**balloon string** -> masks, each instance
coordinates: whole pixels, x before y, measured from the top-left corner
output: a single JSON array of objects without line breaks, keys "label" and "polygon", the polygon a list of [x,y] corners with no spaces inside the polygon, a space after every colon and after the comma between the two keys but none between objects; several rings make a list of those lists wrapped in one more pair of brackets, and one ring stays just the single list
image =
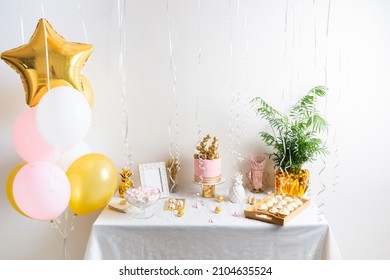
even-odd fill
[{"label": "balloon string", "polygon": [[196,108],[195,117],[196,125],[198,130],[197,133],[198,139],[198,143],[200,143],[202,130],[199,120],[199,109],[200,97],[201,73],[201,59],[202,55],[201,38],[201,18],[200,20],[201,14],[201,5],[200,0],[198,0],[198,41],[199,45],[198,50],[198,61],[197,66],[198,74],[197,89],[197,93]]},{"label": "balloon string", "polygon": [[49,64],[48,47],[47,32],[45,14],[44,7],[42,1],[40,2],[41,6],[42,13],[44,20],[43,19],[44,28],[44,32],[45,48],[46,66],[47,82],[47,87],[49,92],[50,90],[50,77]]},{"label": "balloon string", "polygon": [[87,44],[89,43],[85,22],[83,14],[81,7],[81,3],[79,3],[78,8],[79,13],[83,29],[85,40]]},{"label": "balloon string", "polygon": [[68,208],[66,208],[64,212],[62,214],[64,217],[65,222],[63,224],[61,221],[61,217],[58,218],[54,220],[51,220],[51,223],[52,227],[56,229],[63,239],[63,249],[64,259],[67,260],[68,258],[68,248],[67,248],[69,233],[75,230],[74,221],[76,215],[73,215],[71,220],[70,227],[68,230],[69,224],[69,219]]},{"label": "balloon string", "polygon": [[[286,67],[287,61],[286,63],[287,57],[287,44],[288,46],[287,37],[288,18],[288,11],[289,13],[288,4],[288,0],[285,1],[285,6],[284,25],[284,45],[283,64],[283,72]],[[282,72],[282,82],[283,80],[282,87],[282,106],[284,112],[286,106],[285,101],[285,74],[284,76]]]},{"label": "balloon string", "polygon": [[67,209],[65,209],[65,218],[64,235],[63,245],[64,259],[66,260],[68,259],[67,246],[67,230],[68,214]]},{"label": "balloon string", "polygon": [[291,46],[292,44],[291,52],[291,56],[290,75],[290,80],[289,93],[289,97],[290,103],[292,102],[293,98],[293,88],[294,78],[294,74],[295,60],[294,62],[295,54],[295,19],[295,7],[293,2],[292,4],[292,11],[291,15],[292,21],[292,32],[291,30],[292,36],[292,41]]},{"label": "balloon string", "polygon": [[[331,0],[329,0],[328,3],[327,16],[325,37],[326,41],[325,53],[324,74],[325,86],[327,86],[327,74],[328,48],[329,24],[330,20],[331,2]],[[320,183],[322,188],[321,188],[317,194],[317,199],[327,190],[327,186],[326,185],[323,181],[322,179],[322,175],[326,169],[327,165],[324,156],[321,156],[321,159],[323,167],[321,169],[318,174]],[[319,210],[320,210],[318,214],[318,221],[321,221],[323,212],[321,209],[325,204],[325,202],[321,202],[318,206]],[[326,128],[325,133],[325,139],[324,146],[326,146],[328,141],[329,132],[328,128]],[[324,116],[326,120],[327,110],[327,96],[325,96],[324,115]],[[313,0],[314,8],[315,10],[315,1]]]},{"label": "balloon string", "polygon": [[[336,123],[335,127],[333,139],[333,144],[335,148],[334,153],[335,161],[334,168],[335,174],[333,183],[332,187],[333,191],[336,191],[336,187],[338,184],[339,176],[338,172],[339,162],[339,155],[338,157],[339,152],[337,142],[337,125]],[[342,77],[342,66],[341,51],[340,42],[339,44],[339,77]],[[339,84],[338,99],[337,97],[338,102],[338,106],[340,109],[341,97],[341,83],[339,80]]]},{"label": "balloon string", "polygon": [[317,26],[316,13],[316,9],[315,0],[313,0],[313,9],[314,27],[314,64],[315,72],[316,74],[317,66]]},{"label": "balloon string", "polygon": [[[290,57],[291,61],[290,70],[290,77],[289,86],[287,85],[288,83],[286,79],[286,90],[287,92],[287,87],[289,88],[288,93],[289,99],[288,97],[289,102],[288,106],[290,106],[293,99],[293,77],[294,69],[295,63],[294,65],[295,45],[295,14],[294,1],[291,5],[291,13],[290,11],[291,17],[291,26],[290,31],[292,35],[291,50]],[[292,166],[293,162],[292,159],[292,155],[291,151],[292,149],[291,145],[293,144],[290,140],[290,142],[286,148],[287,150],[288,148],[289,162],[287,166],[286,164],[286,173],[288,168]],[[287,65],[286,67],[286,77],[287,75]],[[286,30],[287,32],[287,27]]]},{"label": "balloon string", "polygon": [[[302,32],[301,34],[302,20],[302,5],[300,5],[299,8],[299,12],[298,29],[298,50],[301,50],[301,38]],[[300,67],[301,63],[297,63],[296,76],[296,80],[298,85],[299,85],[300,73]]]},{"label": "balloon string", "polygon": [[[234,48],[233,45],[233,13],[231,13],[230,20],[230,54],[229,58],[230,80],[230,86],[231,94],[230,109],[229,132],[229,149],[231,153],[235,156],[233,163],[236,167],[238,161],[243,161],[241,154],[237,151],[240,143],[240,134],[241,123],[240,119],[241,103],[241,95],[239,91],[240,90],[236,90],[235,85],[237,82],[237,73],[233,69]],[[236,26],[238,26],[238,23],[240,11],[240,1],[237,1],[236,16]],[[229,11],[232,5],[231,0],[229,0]]]},{"label": "balloon string", "polygon": [[[97,136],[94,138],[98,140],[95,141],[99,141],[100,137],[98,137],[99,131],[99,113],[98,115],[99,109],[99,101],[96,95],[94,95],[94,99],[93,101],[94,105],[92,108],[92,123],[94,130],[97,135]],[[82,13],[81,3],[78,4],[78,9],[81,22],[83,29],[83,30],[85,41],[87,44],[89,43],[86,26],[83,12]],[[95,92],[95,89],[93,85],[91,85],[92,87],[93,92]]]},{"label": "balloon string", "polygon": [[126,78],[124,64],[125,66],[126,34],[126,0],[118,0],[118,22],[120,34],[120,40],[119,63],[119,69],[121,80],[121,101],[122,109],[123,127],[123,131],[125,154],[124,156],[125,166],[126,169],[131,169],[133,164],[132,161],[132,152],[131,148],[129,144],[128,129],[128,115],[126,103]]},{"label": "balloon string", "polygon": [[25,44],[24,29],[23,14],[21,1],[19,0],[18,1],[20,13],[19,18],[20,16],[20,23],[21,31],[22,43]]},{"label": "balloon string", "polygon": [[[285,69],[287,64],[287,48],[288,42],[287,37],[288,23],[289,5],[288,0],[286,0],[285,4],[284,19],[284,44],[283,65],[283,69]],[[282,159],[280,161],[280,169],[283,164],[282,164],[285,160],[286,159],[287,149],[284,137],[283,132],[280,134],[283,146],[283,151],[284,151]],[[284,112],[286,106],[285,97],[285,75],[282,74],[282,76],[281,80],[283,81],[282,86],[282,106]],[[273,133],[273,134],[276,139],[276,135],[274,130],[271,126]],[[283,172],[282,168],[281,171]],[[284,171],[287,172],[287,170]]]},{"label": "balloon string", "polygon": [[[198,59],[197,68],[198,72],[197,91],[196,109],[195,114],[195,121],[197,129],[197,146],[199,145],[202,139],[202,128],[199,119],[200,104],[201,94],[200,87],[201,89],[201,69],[202,55],[201,34],[201,0],[198,0],[197,5],[198,3],[198,46],[199,44],[198,51],[198,56],[197,54]],[[201,171],[201,173],[199,177],[199,182],[202,186],[203,182],[203,175],[205,171],[205,167],[203,165],[203,160],[200,156],[198,157],[199,161],[199,168]],[[194,152],[197,152],[196,148]]]},{"label": "balloon string", "polygon": [[245,111],[245,115],[243,123],[242,134],[245,138],[247,135],[247,125],[249,118],[249,110],[250,106],[248,97],[249,89],[249,49],[248,28],[248,0],[245,0],[244,11],[244,25],[245,57],[245,68],[244,89],[244,99],[245,103],[244,105]]},{"label": "balloon string", "polygon": [[[236,136],[234,149],[237,156],[237,162],[241,162],[243,159],[239,151],[238,150],[240,144],[241,128],[241,98],[242,100],[241,94],[239,90],[237,90],[236,93],[236,99],[237,109],[235,118],[236,128],[236,133],[235,131]],[[239,17],[240,13],[240,0],[237,1],[236,20],[236,27],[238,28]],[[232,47],[233,45],[233,36],[232,38]]]},{"label": "balloon string", "polygon": [[[229,20],[230,24],[229,33],[229,52],[230,50],[229,60],[228,65],[229,63],[230,83],[230,88],[232,99],[231,97],[230,104],[230,108],[229,117],[230,115],[229,122],[229,151],[234,154],[233,152],[234,146],[232,139],[233,129],[233,123],[234,103],[234,97],[233,76],[232,62],[233,56],[233,44],[232,39],[233,25],[233,16],[234,15],[230,14]],[[229,12],[231,13],[231,0],[229,0]],[[236,161],[234,159],[234,165],[236,165]]]},{"label": "balloon string", "polygon": [[[40,1],[41,9],[43,18],[44,32],[45,47],[46,71],[47,81],[47,85],[48,93],[51,89],[50,80],[51,80],[50,75],[50,63],[49,58],[48,43],[47,28],[46,24],[45,11],[44,6],[42,1]],[[56,160],[54,154],[51,157],[51,163],[54,164]],[[54,174],[53,168],[51,168],[51,169],[50,174],[53,178]]]},{"label": "balloon string", "polygon": [[[169,149],[169,153],[172,160],[172,164],[168,168],[169,178],[172,184],[171,191],[176,187],[176,177],[177,176],[173,177],[173,166],[176,170],[176,175],[180,168],[180,157],[179,134],[179,106],[177,100],[176,86],[177,82],[177,70],[174,57],[173,38],[175,30],[175,24],[174,17],[171,12],[169,4],[169,0],[167,0],[166,6],[167,10],[168,28],[169,41],[170,63],[170,70],[172,77],[172,92],[174,104],[174,114],[175,124],[174,128],[175,132],[175,136],[173,140],[172,131],[172,117],[170,118],[168,127],[170,142]],[[173,150],[174,143],[176,152],[174,157]]]}]

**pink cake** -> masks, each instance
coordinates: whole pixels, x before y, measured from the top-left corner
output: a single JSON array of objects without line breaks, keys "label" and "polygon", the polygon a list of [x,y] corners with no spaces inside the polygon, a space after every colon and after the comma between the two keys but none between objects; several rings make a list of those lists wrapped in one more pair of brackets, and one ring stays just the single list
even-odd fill
[{"label": "pink cake", "polygon": [[210,160],[206,159],[200,160],[196,158],[194,158],[194,178],[195,182],[201,182],[205,184],[213,184],[217,183],[221,181],[221,158],[214,159]]}]

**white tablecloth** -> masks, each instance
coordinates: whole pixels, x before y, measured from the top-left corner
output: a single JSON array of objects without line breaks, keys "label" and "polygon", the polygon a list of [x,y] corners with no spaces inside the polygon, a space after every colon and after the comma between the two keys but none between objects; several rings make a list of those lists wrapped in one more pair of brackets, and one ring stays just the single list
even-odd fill
[{"label": "white tablecloth", "polygon": [[[178,217],[169,211],[163,211],[167,199],[161,199],[150,209],[155,213],[154,217],[147,219],[135,219],[126,214],[111,210],[107,207],[102,212],[93,225],[85,254],[85,259],[146,259],[274,259],[340,259],[340,253],[330,227],[326,220],[323,216],[319,216],[315,203],[311,202],[308,208],[284,226],[279,226],[245,218],[243,210],[249,205],[242,205],[230,203],[225,195],[225,203],[219,203],[214,199],[203,199],[196,194],[187,192],[186,194],[172,194],[172,198],[186,198],[186,208],[184,217]],[[222,206],[222,213],[218,214],[214,213],[215,206]],[[205,204],[197,208],[192,207],[196,203],[201,204],[202,200]],[[112,201],[118,201],[119,197],[114,197]],[[238,218],[233,214],[238,212]]]}]

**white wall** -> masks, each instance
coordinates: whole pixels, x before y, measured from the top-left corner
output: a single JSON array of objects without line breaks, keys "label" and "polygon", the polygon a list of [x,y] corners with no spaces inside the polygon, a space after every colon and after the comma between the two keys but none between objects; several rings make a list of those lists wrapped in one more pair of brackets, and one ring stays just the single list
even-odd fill
[{"label": "white wall", "polygon": [[[235,171],[234,158],[228,149],[230,134],[229,120],[236,124],[236,117],[230,117],[238,111],[239,128],[232,133],[241,132],[238,150],[246,159],[238,167],[242,172],[247,170],[250,154],[270,152],[256,135],[260,130],[269,128],[252,111],[232,100],[232,87],[241,93],[241,101],[246,97],[261,96],[280,110],[286,109],[314,85],[325,83],[325,73],[330,90],[322,109],[330,124],[327,142],[332,155],[309,165],[312,172],[312,197],[324,205],[321,209],[331,225],[345,259],[385,259],[390,257],[390,245],[387,240],[390,230],[386,200],[390,196],[387,160],[389,152],[386,146],[390,128],[387,121],[390,116],[388,79],[390,72],[390,35],[388,31],[390,4],[387,0],[331,1],[329,32],[326,36],[328,0],[309,1],[287,0],[287,26],[285,30],[286,1],[244,1],[239,2],[223,0],[201,1],[200,18],[198,11],[198,1],[171,1],[169,6],[175,21],[173,39],[174,57],[177,68],[177,100],[179,108],[179,139],[182,168],[179,179],[181,189],[192,183],[192,154],[198,137],[195,117],[197,100],[199,103],[199,123],[203,134],[210,133],[220,138],[224,177],[228,177]],[[169,156],[169,119],[174,113],[174,106],[169,58],[168,23],[166,1],[150,0],[127,0],[127,53],[126,70],[128,87],[126,103],[129,111],[131,145],[134,164],[167,160]],[[124,163],[124,154],[118,66],[119,36],[115,0],[56,1],[42,1],[46,17],[57,31],[69,41],[86,42],[81,22],[84,18],[89,43],[94,44],[95,50],[84,69],[84,73],[94,86],[96,99],[93,124],[87,141],[93,150],[108,155],[120,169]],[[61,259],[63,255],[61,236],[49,223],[29,219],[17,214],[9,204],[3,186],[0,196],[0,259]],[[8,173],[21,161],[12,146],[11,133],[14,119],[26,108],[23,89],[19,76],[4,63],[0,63],[0,181],[4,186]],[[0,52],[22,45],[20,19],[22,14],[25,40],[31,36],[42,13],[39,1],[23,0],[19,1],[3,1],[0,11]],[[91,226],[99,212],[74,218],[75,230],[69,235],[68,246],[69,258],[82,259]],[[201,49],[200,80],[198,73],[199,45]],[[318,197],[323,183],[326,190]],[[272,163],[268,162],[267,170],[272,171]],[[246,39],[250,48],[245,51]]]}]

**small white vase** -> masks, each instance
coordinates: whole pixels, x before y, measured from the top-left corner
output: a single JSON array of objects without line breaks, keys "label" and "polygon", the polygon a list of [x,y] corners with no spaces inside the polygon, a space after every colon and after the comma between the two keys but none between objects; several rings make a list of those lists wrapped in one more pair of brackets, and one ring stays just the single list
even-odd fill
[{"label": "small white vase", "polygon": [[243,203],[245,200],[245,190],[243,184],[242,177],[243,177],[241,173],[237,172],[233,178],[233,185],[230,187],[229,192],[229,197],[231,202],[236,203]]}]

